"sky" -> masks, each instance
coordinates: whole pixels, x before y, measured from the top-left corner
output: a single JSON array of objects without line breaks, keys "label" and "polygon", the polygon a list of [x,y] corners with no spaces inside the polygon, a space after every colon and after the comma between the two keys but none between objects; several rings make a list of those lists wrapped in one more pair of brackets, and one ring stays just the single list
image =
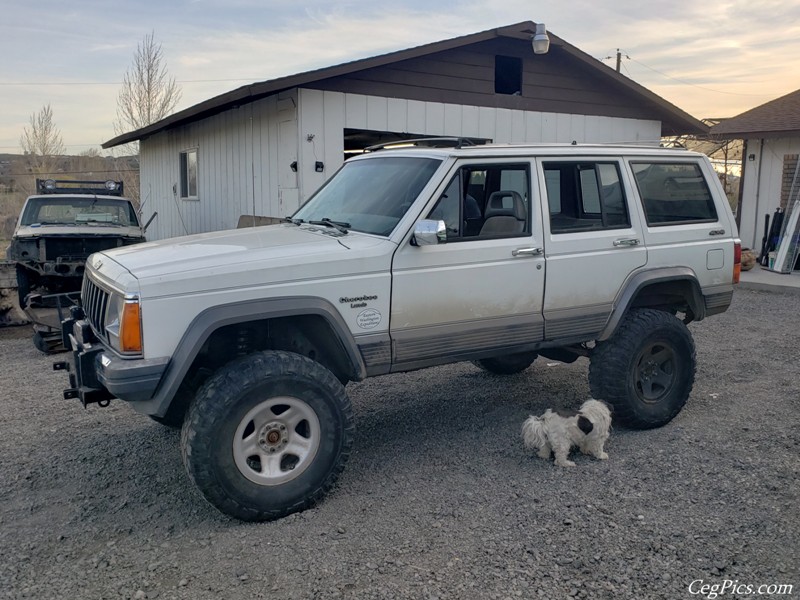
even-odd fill
[{"label": "sky", "polygon": [[151,31],[162,48],[168,71],[183,89],[178,111],[251,82],[267,80],[529,20],[544,23],[549,31],[613,68],[618,47],[623,54],[622,73],[698,118],[730,117],[800,88],[800,2],[781,0],[649,0],[461,0],[283,1],[259,0],[70,0],[4,0],[0,5],[0,153],[20,153],[20,137],[31,116],[49,103],[68,154],[77,154],[113,138],[117,96],[138,44]]}]

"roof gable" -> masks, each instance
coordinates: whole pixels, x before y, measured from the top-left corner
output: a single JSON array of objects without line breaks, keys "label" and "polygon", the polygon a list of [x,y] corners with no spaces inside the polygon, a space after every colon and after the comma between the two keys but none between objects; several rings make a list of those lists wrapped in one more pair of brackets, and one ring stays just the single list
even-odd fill
[{"label": "roof gable", "polygon": [[[146,138],[160,131],[199,120],[238,106],[293,88],[337,89],[365,93],[353,89],[355,80],[363,81],[371,72],[382,71],[384,77],[389,69],[407,66],[409,62],[439,58],[449,53],[473,50],[488,59],[498,46],[524,48],[529,62],[549,63],[552,74],[569,72],[573,80],[584,78],[588,84],[604,89],[601,100],[607,107],[616,107],[619,116],[662,121],[662,135],[706,133],[707,126],[652,92],[610,68],[549,32],[551,42],[549,54],[534,57],[529,41],[535,30],[535,23],[528,21],[360,60],[289,76],[246,85],[173,114],[151,125],[116,137],[104,143],[103,149]],[[487,104],[485,98],[462,103],[564,113],[573,112],[559,97],[548,103],[547,98],[535,96],[535,92],[553,87],[552,83],[524,90],[521,98],[511,101],[509,95]],[[575,114],[594,114],[589,106],[596,98],[587,97]],[[590,90],[577,88],[572,95],[587,94]],[[393,97],[409,97],[421,92],[417,91]]]}]

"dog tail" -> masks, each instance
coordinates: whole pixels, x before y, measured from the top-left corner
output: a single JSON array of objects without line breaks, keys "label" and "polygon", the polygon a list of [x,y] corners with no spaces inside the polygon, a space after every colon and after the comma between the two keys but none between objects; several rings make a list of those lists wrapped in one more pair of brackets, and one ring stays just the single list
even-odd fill
[{"label": "dog tail", "polygon": [[543,422],[539,417],[531,416],[523,422],[522,431],[522,436],[525,447],[531,449],[536,449],[544,447],[547,442],[546,430]]}]

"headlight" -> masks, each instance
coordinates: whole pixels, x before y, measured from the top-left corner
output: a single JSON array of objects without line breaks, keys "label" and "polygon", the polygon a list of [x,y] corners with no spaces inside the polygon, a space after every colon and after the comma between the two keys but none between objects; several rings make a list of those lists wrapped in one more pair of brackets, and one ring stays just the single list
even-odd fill
[{"label": "headlight", "polygon": [[105,328],[112,346],[123,354],[140,354],[142,350],[141,315],[139,300],[138,296],[128,295],[124,297],[113,294],[109,300],[105,322]]}]

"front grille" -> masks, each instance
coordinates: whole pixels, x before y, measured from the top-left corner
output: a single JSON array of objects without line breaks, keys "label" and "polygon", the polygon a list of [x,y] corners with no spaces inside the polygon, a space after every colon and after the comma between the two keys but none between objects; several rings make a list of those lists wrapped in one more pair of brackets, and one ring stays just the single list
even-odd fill
[{"label": "front grille", "polygon": [[53,261],[58,259],[75,261],[80,260],[85,261],[90,254],[101,251],[116,248],[124,244],[121,237],[92,237],[66,236],[64,237],[47,237],[42,239],[44,247],[44,260]]},{"label": "front grille", "polygon": [[86,317],[96,334],[102,338],[106,338],[105,324],[110,294],[95,284],[87,274],[83,280],[83,285],[81,294],[81,298],[84,312]]}]

